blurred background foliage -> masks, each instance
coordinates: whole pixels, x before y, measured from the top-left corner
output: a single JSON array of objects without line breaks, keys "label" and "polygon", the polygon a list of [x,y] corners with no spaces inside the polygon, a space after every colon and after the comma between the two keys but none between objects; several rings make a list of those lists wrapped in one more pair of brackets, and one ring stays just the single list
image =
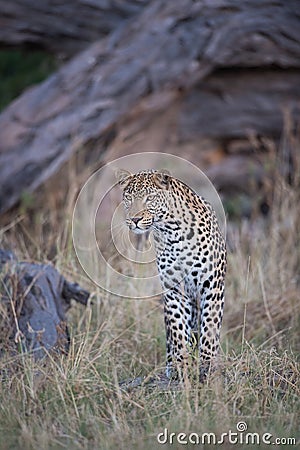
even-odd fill
[{"label": "blurred background foliage", "polygon": [[36,50],[20,49],[13,49],[9,50],[0,50],[0,111],[2,111],[10,102],[21,94],[27,87],[39,83],[45,79],[58,68],[58,61],[56,57],[46,52]]}]

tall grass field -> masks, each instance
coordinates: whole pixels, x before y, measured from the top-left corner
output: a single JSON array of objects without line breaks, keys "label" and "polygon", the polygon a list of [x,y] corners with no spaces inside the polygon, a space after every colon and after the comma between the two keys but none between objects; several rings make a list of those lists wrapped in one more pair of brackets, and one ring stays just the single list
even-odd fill
[{"label": "tall grass field", "polygon": [[53,218],[42,211],[36,214],[30,225],[25,211],[19,221],[12,222],[0,232],[1,245],[9,246],[24,260],[33,258],[42,262],[51,252],[55,266],[69,279],[77,281],[92,292],[88,308],[74,304],[68,316],[71,336],[70,352],[66,355],[51,355],[43,361],[34,361],[30,355],[20,353],[16,356],[4,355],[0,360],[0,450],[85,449],[112,449],[247,448],[296,448],[300,445],[299,358],[300,343],[299,336],[300,199],[298,174],[288,182],[278,176],[275,180],[271,208],[266,218],[260,216],[228,223],[228,270],[226,282],[226,300],[218,367],[202,384],[196,380],[184,385],[162,382],[161,377],[165,362],[165,336],[162,305],[159,299],[137,300],[115,297],[95,287],[81,269],[73,250],[69,224],[66,218],[46,235],[41,223],[50,222]]}]

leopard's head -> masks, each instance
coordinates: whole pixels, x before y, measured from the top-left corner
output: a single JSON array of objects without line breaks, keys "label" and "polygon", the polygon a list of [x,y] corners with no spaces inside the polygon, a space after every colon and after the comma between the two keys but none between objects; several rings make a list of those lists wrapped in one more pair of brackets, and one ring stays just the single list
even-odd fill
[{"label": "leopard's head", "polygon": [[123,192],[123,202],[126,214],[126,223],[131,230],[138,234],[143,233],[151,229],[155,229],[161,224],[168,220],[170,216],[170,179],[171,177],[167,171],[146,170],[133,174],[125,170],[118,170],[116,173],[117,178]]}]

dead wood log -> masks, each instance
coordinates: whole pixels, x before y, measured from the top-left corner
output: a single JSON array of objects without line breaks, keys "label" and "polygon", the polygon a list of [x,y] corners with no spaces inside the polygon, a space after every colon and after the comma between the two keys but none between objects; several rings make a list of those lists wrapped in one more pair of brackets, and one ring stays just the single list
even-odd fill
[{"label": "dead wood log", "polygon": [[10,352],[15,352],[18,346],[23,351],[30,351],[36,359],[42,358],[46,354],[52,350],[67,352],[69,347],[69,335],[66,314],[71,305],[71,299],[86,305],[90,294],[76,283],[69,283],[51,264],[38,264],[26,262],[18,262],[12,252],[0,250],[0,275],[1,279],[0,294],[0,340],[1,344],[0,355],[6,350]]},{"label": "dead wood log", "polygon": [[243,69],[235,70],[229,69],[219,70],[197,85],[192,91],[187,93],[182,102],[179,117],[179,135],[181,140],[192,140],[204,135],[214,138],[222,139],[225,144],[229,141],[246,137],[252,134],[276,138],[280,137],[283,129],[285,112],[300,122],[300,85],[299,81],[300,70],[290,69],[269,69],[262,67],[257,69],[247,70]]},{"label": "dead wood log", "polygon": [[[293,83],[300,72],[300,10],[298,1],[270,0],[255,0],[240,2],[233,0],[194,1],[188,0],[169,2],[154,0],[137,18],[119,31],[96,43],[68,63],[57,73],[40,85],[27,91],[0,115],[0,212],[4,211],[17,202],[24,190],[33,190],[53,174],[74,152],[87,146],[96,147],[113,140],[124,120],[131,116],[139,117],[148,113],[168,109],[175,100],[182,102],[196,86],[209,84],[209,76],[227,68],[233,71],[228,88],[232,91],[232,83],[239,79],[240,69],[249,71],[249,75],[259,67],[268,70],[274,68],[291,72],[289,82]],[[250,95],[232,109],[236,117],[235,129],[247,135],[249,123],[254,119],[251,107],[243,111],[244,104],[252,101]],[[299,89],[292,84],[290,89],[283,89],[275,103],[277,105],[299,99]],[[262,118],[271,129],[279,123],[278,116],[270,121],[268,115]],[[231,125],[229,121],[223,120],[220,135]],[[201,113],[192,125],[195,129],[205,110],[205,102]],[[226,82],[222,86],[222,97],[227,99]],[[217,123],[210,127],[217,135]],[[260,107],[254,94],[255,110]],[[271,109],[275,102],[270,101],[267,106]],[[214,108],[213,95],[209,100]],[[204,134],[211,133],[203,129]]]},{"label": "dead wood log", "polygon": [[108,0],[62,0],[37,2],[33,0],[9,0],[0,0],[0,14],[1,18],[0,37],[0,43],[1,47],[24,46],[34,48],[41,48],[61,56],[69,57],[82,50],[90,43],[105,36],[123,24],[126,20],[139,12],[150,0],[124,0],[120,1]]}]

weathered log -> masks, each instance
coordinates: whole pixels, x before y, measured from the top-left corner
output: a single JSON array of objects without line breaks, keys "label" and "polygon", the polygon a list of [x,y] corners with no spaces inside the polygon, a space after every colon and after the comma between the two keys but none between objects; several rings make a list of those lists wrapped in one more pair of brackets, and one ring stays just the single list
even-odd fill
[{"label": "weathered log", "polygon": [[[299,88],[294,82],[300,71],[300,10],[298,1],[270,0],[255,0],[240,2],[233,0],[194,1],[188,0],[169,2],[154,0],[137,18],[119,31],[96,43],[68,63],[57,73],[40,85],[26,92],[3,112],[0,117],[1,146],[0,151],[0,212],[4,211],[17,202],[24,190],[33,190],[53,174],[74,152],[87,146],[96,147],[102,139],[111,142],[124,120],[130,117],[168,109],[175,100],[179,103],[186,100],[187,108],[195,87],[202,83],[202,89],[207,84],[210,90],[217,90],[216,94],[203,96],[210,102],[211,108],[222,108],[222,103],[214,103],[218,95],[218,85],[214,86],[216,78],[212,78],[211,85],[209,75],[217,76],[217,70],[232,69],[228,93],[235,93],[232,84],[241,77],[240,69],[249,71],[248,79],[253,70],[257,73],[257,67],[267,70],[274,68],[287,71],[291,86],[280,90],[277,99],[268,101],[267,108],[277,108],[270,121],[269,115],[262,115],[266,124],[262,129],[278,128],[281,105],[299,100]],[[234,128],[239,136],[247,133],[258,108],[264,107],[265,95],[260,106],[256,97],[249,94],[231,108],[236,118]],[[205,101],[201,101],[202,92],[198,101],[204,105],[201,112],[192,123],[193,131],[199,127],[202,135],[218,134],[218,124],[200,129],[205,112]],[[224,119],[221,123],[220,137],[224,137],[224,130],[233,128],[231,122]],[[231,97],[227,95],[226,83],[222,84],[221,95],[229,106]],[[249,103],[249,108],[244,110],[245,102]],[[251,110],[251,101],[254,101],[255,108]],[[240,85],[239,96],[244,93]]]},{"label": "weathered log", "polygon": [[263,68],[248,70],[243,69],[237,70],[226,69],[217,71],[199,84],[184,97],[179,117],[179,134],[182,140],[192,140],[204,135],[214,138],[220,138],[224,141],[243,138],[248,135],[255,134],[276,138],[280,137],[283,129],[285,112],[300,120],[300,70],[290,69],[267,69]]},{"label": "weathered log", "polygon": [[5,350],[12,352],[17,350],[30,351],[36,359],[41,358],[51,351],[60,351],[67,352],[69,347],[69,335],[66,314],[71,305],[71,299],[86,305],[90,294],[76,283],[69,283],[51,264],[38,264],[26,262],[18,262],[12,252],[0,250],[0,273],[1,277],[0,296],[0,339],[2,347],[0,354]]},{"label": "weathered log", "polygon": [[126,20],[139,12],[150,0],[124,0],[120,1],[108,0],[58,0],[54,2],[50,0],[44,0],[40,2],[33,0],[0,0],[0,14],[1,18],[0,41],[0,46],[23,46],[35,48],[41,48],[61,56],[71,56],[82,50],[90,43],[105,36],[123,24]]}]

